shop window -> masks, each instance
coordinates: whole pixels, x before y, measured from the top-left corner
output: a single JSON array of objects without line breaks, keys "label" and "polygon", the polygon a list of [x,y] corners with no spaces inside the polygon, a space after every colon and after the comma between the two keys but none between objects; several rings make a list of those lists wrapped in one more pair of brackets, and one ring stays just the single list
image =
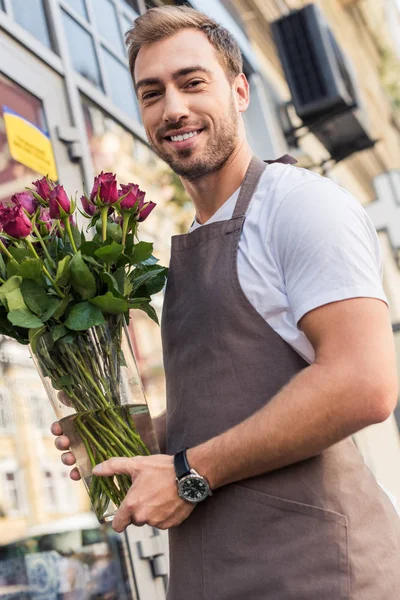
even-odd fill
[{"label": "shop window", "polygon": [[136,99],[130,74],[128,68],[120,62],[109,52],[104,48],[102,48],[102,56],[106,73],[108,85],[110,92],[111,98],[118,107],[133,118],[139,119],[139,116]]},{"label": "shop window", "polygon": [[124,53],[124,46],[115,8],[114,4],[109,0],[96,0],[94,14],[96,27],[100,35],[110,42],[115,50],[120,53]]},{"label": "shop window", "polygon": [[44,9],[43,0],[29,0],[29,3],[25,0],[11,0],[12,15],[15,21],[43,43],[50,48],[52,47],[45,11]]},{"label": "shop window", "polygon": [[77,14],[86,20],[88,19],[87,11],[85,3],[85,0],[64,0]]},{"label": "shop window", "polygon": [[64,25],[66,37],[68,41],[72,63],[77,72],[79,73],[98,87],[103,90],[100,72],[92,36],[69,15],[66,12],[62,11]]}]

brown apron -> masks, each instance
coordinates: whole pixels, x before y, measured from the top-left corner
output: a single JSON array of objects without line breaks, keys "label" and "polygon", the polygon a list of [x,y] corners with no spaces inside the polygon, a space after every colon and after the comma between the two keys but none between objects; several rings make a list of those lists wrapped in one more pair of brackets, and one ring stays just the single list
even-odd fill
[{"label": "brown apron", "polygon": [[[197,507],[186,521],[170,531],[170,577],[168,600],[393,600],[400,598],[400,520],[390,501],[366,466],[353,441],[349,438],[331,447],[318,456],[266,474],[222,487]],[[291,378],[308,365],[266,322],[247,299],[239,283],[237,268],[238,245],[247,209],[266,164],[253,157],[247,172],[231,219],[206,225],[190,233],[173,237],[171,259],[162,319],[163,350],[167,384],[167,453],[173,454],[184,447],[193,447],[236,425],[264,406]]]}]

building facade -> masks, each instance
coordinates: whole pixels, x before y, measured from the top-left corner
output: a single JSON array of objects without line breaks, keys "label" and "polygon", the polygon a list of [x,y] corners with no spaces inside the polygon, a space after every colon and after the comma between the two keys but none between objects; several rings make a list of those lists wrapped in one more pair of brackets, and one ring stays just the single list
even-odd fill
[{"label": "building facade", "polygon": [[[0,0],[0,200],[5,200],[45,173],[13,158],[4,116],[9,109],[49,135],[58,177],[71,190],[90,189],[95,172],[114,171],[120,183],[137,182],[159,206],[141,228],[143,238],[154,243],[154,252],[162,264],[168,264],[170,236],[186,230],[194,214],[176,178],[148,147],[128,68],[123,36],[137,15],[162,0]],[[152,600],[164,599],[168,569],[166,536],[150,528],[128,528],[127,535],[113,535],[109,527],[97,527],[82,485],[70,481],[48,430],[53,419],[43,388],[26,349],[4,338],[0,350],[0,598],[4,591],[9,598],[57,598],[57,594],[80,589],[82,597],[133,598]],[[240,45],[251,90],[251,104],[244,118],[252,150],[262,158],[272,158],[289,151],[297,157],[302,167],[319,169],[352,192],[366,208],[382,200],[376,178],[400,169],[400,130],[396,86],[391,84],[396,66],[396,23],[399,13],[394,1],[322,0],[318,2],[342,48],[351,57],[373,134],[379,141],[372,149],[356,153],[335,165],[324,160],[329,158],[326,149],[308,130],[297,140],[288,136],[287,114],[293,113],[290,92],[271,32],[271,22],[306,3],[301,0],[194,0],[189,4],[209,14],[232,31]],[[400,499],[400,448],[397,424],[393,418],[356,436],[357,443],[382,485]],[[133,319],[132,337],[152,414],[162,412],[165,403],[164,382],[159,328],[137,310]],[[385,291],[390,299],[393,324],[400,323],[400,293],[397,249],[383,218],[380,234],[385,264]],[[46,574],[45,584],[34,578],[41,568]],[[162,297],[160,293],[154,302],[160,314]],[[302,124],[292,115],[294,126]]]}]

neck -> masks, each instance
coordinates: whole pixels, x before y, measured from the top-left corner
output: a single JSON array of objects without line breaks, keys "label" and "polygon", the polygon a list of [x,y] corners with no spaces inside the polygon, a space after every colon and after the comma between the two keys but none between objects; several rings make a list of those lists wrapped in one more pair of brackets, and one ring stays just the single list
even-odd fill
[{"label": "neck", "polygon": [[252,152],[247,142],[243,141],[235,150],[228,160],[220,170],[196,181],[188,181],[182,178],[182,182],[187,192],[193,201],[196,211],[196,220],[201,224],[205,223],[228,199],[241,185],[252,156]]}]

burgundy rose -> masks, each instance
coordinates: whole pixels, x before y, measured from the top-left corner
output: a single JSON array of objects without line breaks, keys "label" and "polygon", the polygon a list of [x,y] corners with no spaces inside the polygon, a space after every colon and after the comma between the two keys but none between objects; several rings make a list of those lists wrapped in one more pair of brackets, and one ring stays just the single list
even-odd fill
[{"label": "burgundy rose", "polygon": [[109,172],[105,173],[101,172],[98,176],[95,177],[93,187],[90,195],[90,199],[95,205],[115,204],[118,200],[118,196],[117,183],[115,174]]},{"label": "burgundy rose", "polygon": [[139,214],[137,218],[138,221],[141,222],[145,220],[156,206],[156,203],[151,202],[147,202],[139,211]]},{"label": "burgundy rose", "polygon": [[121,184],[121,188],[118,193],[120,198],[125,196],[120,204],[120,210],[125,211],[132,209],[136,206],[136,209],[139,205],[139,201],[144,199],[145,195],[145,192],[141,191],[138,185],[130,183],[126,185]]},{"label": "burgundy rose", "polygon": [[52,182],[46,178],[48,177],[43,177],[43,178],[32,183],[36,187],[36,190],[37,194],[45,201],[48,202],[50,197],[50,193],[54,186],[53,187],[53,182]]},{"label": "burgundy rose", "polygon": [[3,207],[0,213],[0,221],[3,231],[7,234],[15,238],[25,238],[32,232],[32,226],[31,222],[23,210],[21,206],[16,206],[14,207]]},{"label": "burgundy rose", "polygon": [[94,204],[83,195],[81,198],[81,203],[83,208],[85,212],[88,216],[93,216],[98,210],[97,206]]},{"label": "burgundy rose", "polygon": [[67,214],[69,214],[71,210],[71,204],[69,199],[62,185],[56,185],[52,191],[51,189],[49,202],[50,216],[53,219],[58,219],[62,218],[61,209]]},{"label": "burgundy rose", "polygon": [[34,214],[36,210],[38,205],[36,201],[33,197],[31,193],[27,191],[16,193],[11,197],[11,201],[14,206],[20,206],[24,209],[30,214]]}]

